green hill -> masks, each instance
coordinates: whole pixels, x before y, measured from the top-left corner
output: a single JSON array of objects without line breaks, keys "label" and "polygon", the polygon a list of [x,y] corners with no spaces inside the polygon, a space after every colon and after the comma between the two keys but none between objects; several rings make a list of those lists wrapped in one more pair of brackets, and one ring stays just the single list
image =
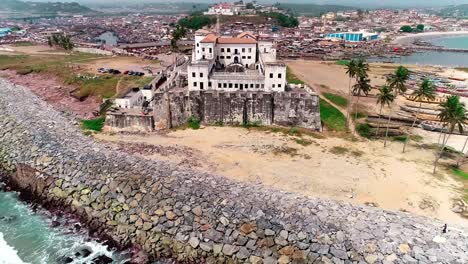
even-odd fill
[{"label": "green hill", "polygon": [[346,10],[358,9],[353,7],[348,6],[336,5],[328,5],[306,4],[299,4],[281,3],[276,5],[277,7],[290,12],[298,15],[313,16],[319,16],[325,13],[329,12],[348,11]]},{"label": "green hill", "polygon": [[96,12],[91,9],[75,2],[70,2],[66,3],[60,2],[46,2],[48,3],[40,2],[25,2],[17,0],[1,0],[0,11],[21,12],[33,13],[38,14],[55,14],[60,13],[83,14]]},{"label": "green hill", "polygon": [[463,5],[449,6],[441,9],[439,13],[440,15],[445,16],[464,17],[468,17],[468,4],[465,4]]}]

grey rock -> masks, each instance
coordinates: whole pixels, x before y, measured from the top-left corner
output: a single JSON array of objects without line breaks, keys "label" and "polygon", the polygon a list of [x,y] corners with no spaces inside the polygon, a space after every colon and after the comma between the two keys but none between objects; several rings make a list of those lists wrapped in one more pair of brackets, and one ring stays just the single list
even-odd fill
[{"label": "grey rock", "polygon": [[345,250],[334,248],[336,247],[331,247],[330,250],[330,254],[331,254],[336,257],[343,260],[347,260],[348,258],[347,252]]},{"label": "grey rock", "polygon": [[239,251],[240,248],[237,246],[226,244],[223,247],[222,252],[224,252],[222,253],[228,256],[232,256],[234,254]]},{"label": "grey rock", "polygon": [[193,248],[197,248],[200,242],[199,242],[198,238],[194,237],[191,237],[188,242]]}]

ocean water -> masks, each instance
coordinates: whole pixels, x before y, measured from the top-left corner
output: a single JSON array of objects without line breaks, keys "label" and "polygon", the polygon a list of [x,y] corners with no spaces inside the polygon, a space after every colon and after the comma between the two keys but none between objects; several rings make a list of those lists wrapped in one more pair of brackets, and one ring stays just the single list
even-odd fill
[{"label": "ocean water", "polygon": [[[0,264],[20,264],[24,263],[37,264],[48,264],[71,263],[77,264],[92,263],[98,256],[106,256],[113,259],[113,263],[123,263],[127,260],[125,255],[111,250],[103,244],[89,238],[86,230],[77,228],[76,222],[63,223],[64,219],[57,221],[47,211],[40,209],[34,210],[27,204],[18,199],[18,194],[14,192],[5,192],[3,186],[0,184]],[[53,223],[60,223],[59,227],[51,227]]]},{"label": "ocean water", "polygon": [[[399,58],[386,59],[378,58],[370,58],[369,61],[374,62],[391,61],[395,63],[402,64],[430,65],[452,67],[468,67],[468,52],[445,52],[427,51],[425,52],[420,52],[414,53],[409,56],[403,56]],[[459,48],[468,49],[468,36],[458,36],[454,37],[443,37],[432,39],[431,41],[433,44],[443,46],[449,48]]]},{"label": "ocean water", "polygon": [[449,48],[453,48],[468,49],[468,36],[454,36],[450,37],[444,37],[432,39],[431,42],[436,45],[445,47]]}]

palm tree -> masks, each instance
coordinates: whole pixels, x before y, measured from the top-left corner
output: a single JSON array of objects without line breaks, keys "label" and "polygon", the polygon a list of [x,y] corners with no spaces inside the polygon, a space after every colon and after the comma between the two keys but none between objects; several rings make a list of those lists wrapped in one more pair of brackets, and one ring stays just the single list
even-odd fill
[{"label": "palm tree", "polygon": [[[442,104],[441,103],[442,109],[439,115],[440,121],[444,123],[447,128],[449,134],[446,139],[446,134],[444,134],[441,147],[439,152],[436,156],[434,163],[434,167],[433,172],[435,174],[438,162],[442,155],[446,145],[450,137],[456,128],[458,128],[459,132],[463,134],[463,127],[466,122],[466,111],[465,104],[460,101],[460,96],[451,95],[453,96],[448,97],[446,102]],[[441,133],[444,132],[442,128]]]},{"label": "palm tree", "polygon": [[360,98],[361,91],[362,92],[367,96],[371,89],[370,80],[368,77],[369,65],[363,58],[359,58],[355,63],[355,67],[356,73],[355,75],[356,79],[356,83],[353,87],[353,94],[358,96],[357,101],[355,107],[355,119],[357,119],[358,110],[357,112],[358,103]]},{"label": "palm tree", "polygon": [[406,92],[406,81],[407,81],[409,77],[409,73],[408,69],[403,66],[399,66],[395,71],[395,73],[389,78],[388,82],[390,87],[394,90],[396,95]]},{"label": "palm tree", "polygon": [[393,92],[389,86],[385,85],[379,89],[379,93],[377,95],[377,104],[380,104],[379,117],[378,126],[376,134],[377,136],[379,135],[380,127],[380,123],[382,111],[384,106],[386,105],[390,108],[390,104],[394,101],[395,96],[394,96]]},{"label": "palm tree", "polygon": [[367,61],[362,58],[360,58],[355,62],[356,66],[356,79],[357,79],[364,76],[367,77],[368,75],[369,67],[369,63],[368,65]]},{"label": "palm tree", "polygon": [[[420,86],[418,90],[415,91],[413,95],[415,95],[415,101],[419,101],[420,102],[419,107],[419,111],[421,110],[422,106],[422,102],[421,100],[425,98],[430,100],[434,100],[435,98],[435,87],[433,83],[428,79],[424,79]],[[409,142],[409,131],[408,131],[406,140],[405,141],[403,149],[403,153],[404,153],[408,142]],[[415,113],[411,129],[413,128],[415,124],[417,119],[417,115]]]},{"label": "palm tree", "polygon": [[353,93],[356,97],[357,95],[357,101],[355,105],[355,119],[357,119],[358,109],[358,105],[361,94],[362,93],[366,96],[368,95],[372,87],[371,87],[370,83],[370,79],[369,79],[366,74],[365,76],[359,76],[359,77],[356,84],[353,87]]},{"label": "palm tree", "polygon": [[352,96],[351,93],[351,85],[352,79],[356,77],[357,71],[356,62],[353,58],[346,66],[346,73],[349,77],[349,81],[348,98],[347,114],[346,121],[347,125],[346,123],[347,128],[349,128],[350,120],[350,112]]}]

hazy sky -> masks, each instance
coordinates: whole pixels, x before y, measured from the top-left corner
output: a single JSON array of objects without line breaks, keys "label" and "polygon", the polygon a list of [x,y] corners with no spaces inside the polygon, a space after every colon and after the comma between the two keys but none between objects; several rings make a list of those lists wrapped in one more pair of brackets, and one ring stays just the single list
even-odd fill
[{"label": "hazy sky", "polygon": [[[468,0],[263,0],[259,0],[260,3],[272,3],[276,2],[291,3],[304,3],[327,4],[339,4],[353,6],[367,6],[371,7],[382,6],[422,6],[426,7],[435,6],[449,5],[468,4]],[[158,2],[162,2],[166,3],[171,2],[202,2],[206,3],[227,2],[232,2],[235,0],[27,0],[32,1],[52,2],[56,1],[71,2],[73,1],[85,4],[110,3],[116,3],[116,4],[125,2],[136,3]]]}]

